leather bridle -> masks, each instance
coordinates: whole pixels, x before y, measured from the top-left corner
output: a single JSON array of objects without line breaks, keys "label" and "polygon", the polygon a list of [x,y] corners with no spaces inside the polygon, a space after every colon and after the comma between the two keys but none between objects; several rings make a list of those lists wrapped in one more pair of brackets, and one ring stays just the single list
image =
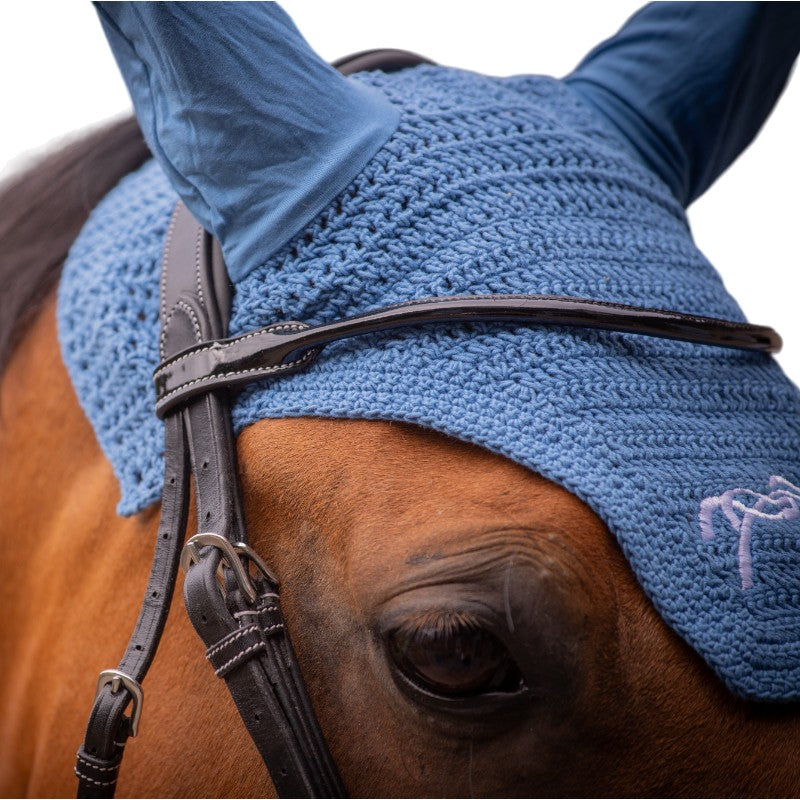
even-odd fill
[{"label": "leather bridle", "polygon": [[[168,613],[179,561],[185,572],[184,591],[187,610],[217,676],[224,678],[243,720],[264,761],[280,797],[345,796],[345,790],[325,742],[298,667],[280,607],[277,579],[248,544],[238,482],[235,443],[230,418],[230,389],[258,379],[283,375],[307,367],[328,343],[352,336],[418,325],[482,321],[587,327],[770,353],[779,351],[782,340],[772,328],[586,299],[533,295],[502,295],[428,298],[383,308],[351,318],[313,327],[300,322],[282,322],[226,340],[231,290],[219,246],[180,202],[173,216],[165,243],[160,294],[160,359],[155,375],[157,411],[165,426],[165,466],[161,516],[150,577],[136,626],[118,668],[101,672],[84,742],[77,755],[78,797],[112,797],[127,738],[136,735],[143,699],[141,684],[155,654]],[[403,51],[368,51],[335,64],[346,74],[361,69],[399,69],[425,60]],[[186,527],[191,474],[194,478],[199,532],[182,547]]]}]

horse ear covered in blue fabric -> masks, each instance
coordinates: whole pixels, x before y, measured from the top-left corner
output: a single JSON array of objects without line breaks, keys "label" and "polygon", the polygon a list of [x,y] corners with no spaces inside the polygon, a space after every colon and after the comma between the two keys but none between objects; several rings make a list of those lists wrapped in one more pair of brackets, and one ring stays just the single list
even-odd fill
[{"label": "horse ear covered in blue fabric", "polygon": [[[779,94],[797,51],[798,9],[789,5],[662,3],[644,9],[563,81],[538,75],[497,78],[428,64],[392,73],[368,72],[344,80],[321,62],[274,4],[100,4],[100,13],[155,159],[122,181],[95,210],[69,254],[59,292],[58,322],[63,354],[84,408],[121,483],[120,513],[132,514],[159,499],[163,439],[150,377],[158,361],[158,280],[163,239],[178,195],[221,241],[234,281],[232,336],[287,318],[314,324],[420,296],[480,293],[536,293],[586,297],[740,320],[740,310],[691,238],[683,207],[707,187],[754,135]],[[770,356],[602,331],[505,327],[487,324],[384,335],[332,344],[306,372],[249,386],[237,399],[233,413],[237,431],[262,418],[311,415],[399,420],[427,426],[504,455],[565,486],[606,521],[659,612],[740,696],[771,700],[800,699],[800,395]]]},{"label": "horse ear covered in blue fabric", "polygon": [[400,113],[381,93],[366,85],[348,82],[312,51],[285,12],[275,3],[162,3],[112,2],[95,4],[104,29],[129,90],[148,146],[172,184],[198,221],[221,241],[231,277],[235,282],[257,266],[322,211],[366,165],[397,127]]}]

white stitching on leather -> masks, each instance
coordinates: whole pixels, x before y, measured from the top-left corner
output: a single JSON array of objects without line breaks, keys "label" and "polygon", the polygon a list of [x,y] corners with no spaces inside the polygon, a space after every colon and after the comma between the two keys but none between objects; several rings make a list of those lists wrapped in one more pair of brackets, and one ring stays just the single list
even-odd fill
[{"label": "white stitching on leather", "polygon": [[[266,644],[263,640],[245,649],[215,670],[215,675],[220,676],[230,666],[235,664],[239,659],[244,660],[244,656],[256,649],[262,649],[266,648]],[[284,629],[285,627],[283,623],[277,623],[261,630],[266,633],[278,629]]]},{"label": "white stitching on leather", "polygon": [[223,642],[207,650],[206,655],[209,659],[217,653],[225,648],[236,640],[247,634],[259,629],[257,625],[252,625],[250,626],[239,630],[233,634]]},{"label": "white stitching on leather", "polygon": [[107,786],[114,785],[117,781],[116,777],[114,780],[105,782],[98,781],[85,775],[80,772],[75,768],[74,772],[79,779],[86,781],[99,786]]},{"label": "white stitching on leather", "polygon": [[261,630],[265,633],[267,633],[273,630],[280,629],[282,629],[286,626],[282,623],[276,623]]},{"label": "white stitching on leather", "polygon": [[[472,299],[483,300],[519,300],[532,299],[539,296],[535,295],[496,294],[498,295],[460,295],[424,298],[391,305],[369,312],[352,317],[351,319],[370,316],[371,314],[414,305],[422,305],[435,303],[456,302]],[[310,327],[301,323],[280,323],[250,333],[234,339],[226,343],[215,342],[207,347],[202,347],[173,360],[167,360],[161,368],[155,372],[156,378],[164,368],[177,364],[181,361],[200,353],[206,352],[213,347],[227,348],[240,342],[254,337],[281,330],[304,330]],[[555,297],[554,299],[570,301],[611,309],[625,307],[615,303],[591,299],[564,297]],[[660,313],[670,313],[697,322],[706,322],[708,318],[679,312],[665,312]],[[714,322],[724,323],[735,328],[748,328],[747,323],[728,322],[714,319]],[[658,309],[645,309],[651,311],[661,311]]]},{"label": "white stitching on leather", "polygon": [[230,666],[235,664],[239,660],[243,660],[246,655],[256,649],[263,649],[266,647],[266,643],[260,640],[259,642],[245,649],[214,671],[217,676],[222,676],[223,672]]},{"label": "white stitching on leather", "polygon": [[[216,374],[195,379],[182,384],[161,397],[158,401],[157,407],[159,407],[172,396],[177,393],[183,391],[190,386],[212,381],[216,381],[238,375],[254,373],[258,373],[265,376],[276,372],[286,371],[295,366],[300,365],[312,359],[316,352],[310,351],[300,359],[284,364],[268,367],[259,367],[235,371]],[[156,379],[160,376],[156,373],[155,377]]]},{"label": "white stitching on leather", "polygon": [[173,359],[166,359],[156,372],[155,376],[168,367],[173,367],[182,361],[193,357],[201,353],[207,352],[215,347],[225,349],[251,338],[279,331],[289,330],[294,331],[306,330],[309,327],[302,323],[279,323],[267,327],[233,339],[227,343],[216,341],[205,347],[201,347],[194,349],[189,353],[185,354]]},{"label": "white stitching on leather", "polygon": [[165,348],[165,343],[168,327],[176,309],[173,307],[163,321],[160,334],[159,343],[159,349],[162,359]]},{"label": "white stitching on leather", "polygon": [[173,305],[162,326],[160,337],[159,351],[163,354],[165,347],[165,343],[170,323],[178,307],[182,308],[190,318],[195,332],[195,337],[198,342],[202,341],[202,334],[200,328],[198,319],[193,309],[183,300],[179,300]]},{"label": "white stitching on leather", "polygon": [[246,610],[238,612],[234,612],[233,615],[236,619],[243,616],[257,616],[264,612],[268,612],[275,611],[279,610],[277,605],[273,605],[257,610]]},{"label": "white stitching on leather", "polygon": [[182,300],[180,300],[175,304],[180,307],[185,311],[192,321],[196,337],[198,341],[202,341],[202,334],[198,318],[195,312],[189,304]]},{"label": "white stitching on leather", "polygon": [[[178,214],[178,209],[176,208],[171,217],[170,223],[168,228],[162,260],[162,265],[160,287],[160,314],[162,318],[165,316],[166,306],[166,278],[167,272],[165,267],[169,258],[174,230]],[[164,346],[165,330],[162,330],[159,349],[161,358],[164,358]],[[164,328],[167,327],[165,322]]]},{"label": "white stitching on leather", "polygon": [[196,235],[195,258],[195,274],[197,291],[201,303],[205,308],[206,304],[204,297],[201,284],[200,269],[201,251],[201,247],[205,231],[202,227],[199,227]]},{"label": "white stitching on leather", "polygon": [[119,770],[119,765],[112,767],[102,767],[96,766],[78,754],[77,756],[78,760],[83,763],[87,766],[94,770],[101,772],[111,772]]}]

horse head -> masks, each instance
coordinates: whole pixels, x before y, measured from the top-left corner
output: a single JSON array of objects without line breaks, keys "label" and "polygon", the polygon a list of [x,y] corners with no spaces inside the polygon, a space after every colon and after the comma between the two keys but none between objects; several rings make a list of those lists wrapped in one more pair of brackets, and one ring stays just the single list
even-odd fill
[{"label": "horse head", "polygon": [[[789,745],[800,724],[795,705],[775,706],[762,701],[793,699],[792,668],[767,660],[774,616],[750,628],[786,557],[784,533],[759,549],[748,587],[731,565],[742,544],[713,533],[718,510],[743,538],[746,519],[771,516],[795,520],[797,491],[786,479],[773,479],[767,496],[737,488],[738,462],[746,459],[749,488],[764,464],[796,458],[773,446],[775,431],[794,442],[798,399],[762,354],[726,352],[690,341],[655,342],[616,331],[504,328],[479,321],[459,328],[389,335],[375,330],[364,343],[336,342],[309,370],[245,389],[232,408],[248,545],[278,578],[283,616],[273,626],[288,629],[315,715],[344,785],[353,795],[604,795],[797,791]],[[688,326],[702,313],[738,319],[740,312],[690,238],[681,207],[666,187],[621,147],[616,133],[561,83],[543,78],[496,79],[427,66],[360,77],[362,86],[383,91],[401,111],[398,131],[345,190],[236,283],[230,332],[241,340],[263,325],[302,330],[381,305],[432,293],[563,294],[618,308],[680,306]],[[7,628],[0,740],[10,756],[0,767],[6,791],[59,794],[72,790],[71,768],[93,688],[85,678],[123,651],[159,529],[157,517],[162,455],[150,376],[159,359],[160,259],[176,197],[158,166],[149,162],[105,193],[146,156],[138,142],[91,197],[98,206],[72,248],[56,303],[47,302],[4,370],[1,402],[12,425],[3,429],[3,563],[12,565],[16,581],[0,587]],[[182,609],[175,607],[148,679],[141,739],[129,746],[120,786],[126,794],[256,795],[276,789],[220,681],[215,682]],[[247,608],[225,641],[206,650],[219,675],[238,669],[250,650],[266,650]],[[767,396],[776,413],[763,416],[744,446],[726,426],[754,420]],[[183,297],[185,324],[206,345],[191,298]],[[78,174],[91,162],[94,139],[69,156]],[[76,236],[86,202],[78,191],[66,230]],[[81,752],[98,792],[109,782],[88,753]],[[10,225],[8,239],[28,253],[31,238]],[[194,457],[198,495],[207,476],[208,461]],[[250,727],[262,711],[239,701],[239,713]],[[231,598],[238,591],[229,574],[219,585],[211,588]],[[105,135],[112,143],[130,138],[131,124]],[[190,510],[188,529],[204,531],[203,515]],[[148,587],[145,608],[166,600]],[[13,533],[36,530],[35,548]],[[49,162],[38,169],[39,187],[54,170]],[[214,362],[228,344],[214,343],[208,349]]]}]

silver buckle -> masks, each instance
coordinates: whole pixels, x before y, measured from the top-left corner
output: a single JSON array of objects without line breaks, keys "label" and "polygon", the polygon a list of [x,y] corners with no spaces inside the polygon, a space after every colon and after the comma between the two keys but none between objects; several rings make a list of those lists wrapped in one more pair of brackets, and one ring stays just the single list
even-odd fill
[{"label": "silver buckle", "polygon": [[243,558],[252,563],[264,577],[268,579],[274,587],[278,587],[278,580],[255,551],[243,542],[231,543],[227,538],[215,533],[198,533],[190,538],[186,543],[181,553],[180,564],[185,574],[191,566],[199,561],[199,547],[213,546],[222,553],[222,560],[234,573],[239,586],[251,604],[255,603],[257,594],[247,569],[242,562]]},{"label": "silver buckle", "polygon": [[128,692],[133,702],[130,719],[131,736],[137,736],[143,703],[143,691],[141,685],[130,676],[118,669],[108,669],[99,673],[96,691],[97,698],[105,685],[110,684],[112,693],[116,694],[122,685]]}]

